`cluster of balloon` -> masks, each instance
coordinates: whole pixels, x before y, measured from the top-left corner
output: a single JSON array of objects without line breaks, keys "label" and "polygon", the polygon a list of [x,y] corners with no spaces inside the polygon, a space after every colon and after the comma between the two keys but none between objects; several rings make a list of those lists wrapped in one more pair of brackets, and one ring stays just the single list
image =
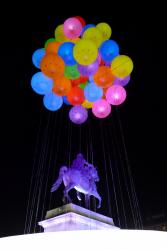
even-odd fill
[{"label": "cluster of balloon", "polygon": [[99,118],[105,118],[110,114],[112,105],[119,105],[125,101],[126,97],[126,91],[124,87],[127,85],[130,80],[130,75],[133,69],[133,61],[126,55],[120,55],[119,46],[114,40],[110,39],[112,31],[110,26],[106,23],[103,22],[96,25],[92,24],[86,24],[83,18],[79,16],[69,18],[55,29],[55,38],[51,38],[46,41],[44,47],[36,50],[32,56],[32,60],[35,67],[41,70],[41,71],[33,75],[31,82],[32,89],[37,93],[44,96],[43,99],[43,103],[46,108],[51,111],[55,111],[61,108],[63,104],[70,105],[69,117],[72,122],[76,124],[82,124],[87,120],[88,114],[88,109],[92,110],[93,115]]}]

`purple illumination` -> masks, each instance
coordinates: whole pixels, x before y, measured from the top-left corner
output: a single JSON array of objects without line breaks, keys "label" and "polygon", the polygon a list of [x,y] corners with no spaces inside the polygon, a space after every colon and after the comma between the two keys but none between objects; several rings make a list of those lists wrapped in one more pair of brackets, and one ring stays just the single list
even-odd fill
[{"label": "purple illumination", "polygon": [[125,86],[129,83],[130,79],[130,75],[124,78],[115,78],[114,82],[113,83],[114,85],[118,85]]},{"label": "purple illumination", "polygon": [[95,102],[94,103],[92,109],[93,114],[97,117],[99,118],[103,118],[107,117],[110,113],[111,111],[111,107],[110,105],[106,100],[102,99],[100,100],[99,100]]},{"label": "purple illumination", "polygon": [[98,69],[99,65],[99,63],[97,59],[96,61],[89,65],[78,65],[78,71],[79,71],[81,75],[86,76],[91,76],[95,74]]},{"label": "purple illumination", "polygon": [[118,85],[113,85],[112,87],[108,88],[107,92],[106,93],[106,98],[107,102],[113,105],[119,105],[123,103],[125,101],[126,97],[126,92],[124,88],[122,86]]},{"label": "purple illumination", "polygon": [[71,108],[69,113],[69,117],[72,122],[76,124],[81,124],[85,122],[87,120],[88,116],[88,111],[82,106],[76,105],[78,106],[75,106]]}]

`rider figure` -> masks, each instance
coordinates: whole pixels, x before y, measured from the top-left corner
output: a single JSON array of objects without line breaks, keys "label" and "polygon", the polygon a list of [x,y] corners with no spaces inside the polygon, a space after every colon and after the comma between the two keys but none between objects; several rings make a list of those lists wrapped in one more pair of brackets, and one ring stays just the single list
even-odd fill
[{"label": "rider figure", "polygon": [[89,164],[88,163],[84,158],[82,154],[80,153],[79,153],[76,158],[72,163],[71,168],[78,170],[81,170],[85,168],[85,165]]}]

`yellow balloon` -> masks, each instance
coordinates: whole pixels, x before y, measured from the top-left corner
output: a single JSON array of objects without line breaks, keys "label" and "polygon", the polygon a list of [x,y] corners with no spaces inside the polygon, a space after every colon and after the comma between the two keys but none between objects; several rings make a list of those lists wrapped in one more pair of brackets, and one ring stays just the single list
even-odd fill
[{"label": "yellow balloon", "polygon": [[82,39],[87,39],[92,41],[96,44],[97,48],[100,46],[103,41],[104,41],[103,36],[100,30],[95,27],[91,27],[89,28],[84,32],[82,37],[84,38]]},{"label": "yellow balloon", "polygon": [[119,78],[124,78],[130,75],[133,69],[133,64],[132,59],[125,55],[120,55],[116,57],[115,57],[112,62],[111,65],[112,74]]},{"label": "yellow balloon", "polygon": [[73,51],[73,55],[76,61],[80,64],[84,65],[88,65],[94,62],[97,58],[98,54],[98,50],[96,46],[92,41],[83,39],[80,39],[75,45]]},{"label": "yellow balloon", "polygon": [[93,102],[89,102],[88,100],[85,100],[81,105],[85,108],[89,109],[92,108],[93,104]]},{"label": "yellow balloon", "polygon": [[106,23],[103,22],[103,23],[96,24],[98,25],[96,27],[101,31],[103,38],[103,40],[107,40],[111,37],[112,31],[111,27]]},{"label": "yellow balloon", "polygon": [[68,40],[63,31],[63,24],[62,24],[58,26],[57,27],[55,30],[55,35],[56,41],[60,42],[63,43],[61,42],[66,42]]}]

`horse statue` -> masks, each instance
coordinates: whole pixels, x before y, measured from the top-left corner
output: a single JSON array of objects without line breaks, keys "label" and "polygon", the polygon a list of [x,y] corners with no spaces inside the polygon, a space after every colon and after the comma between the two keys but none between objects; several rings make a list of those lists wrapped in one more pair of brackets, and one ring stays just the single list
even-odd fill
[{"label": "horse statue", "polygon": [[63,181],[65,187],[64,192],[64,199],[67,198],[71,203],[71,200],[68,194],[69,191],[74,188],[77,192],[77,197],[80,201],[81,200],[80,193],[81,193],[85,194],[85,198],[86,202],[88,202],[90,198],[91,195],[98,199],[98,208],[102,207],[101,206],[101,198],[97,191],[96,184],[97,183],[94,183],[99,181],[99,177],[96,169],[93,165],[86,162],[82,155],[83,154],[78,154],[77,157],[69,168],[66,166],[62,166],[59,171],[59,176],[52,186],[51,191],[52,192],[56,191],[60,186]]}]

